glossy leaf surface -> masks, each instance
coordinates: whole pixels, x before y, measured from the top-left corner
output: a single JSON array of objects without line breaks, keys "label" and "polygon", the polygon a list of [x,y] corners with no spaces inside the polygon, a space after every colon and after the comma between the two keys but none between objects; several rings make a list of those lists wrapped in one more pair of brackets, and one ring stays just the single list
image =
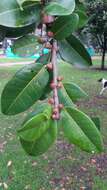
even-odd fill
[{"label": "glossy leaf surface", "polygon": [[102,139],[99,131],[96,127],[95,125],[89,117],[82,112],[76,109],[72,108],[66,108],[66,110],[62,112],[62,122],[64,133],[66,137],[69,141],[69,142],[74,144],[81,148],[82,150],[93,153],[97,153],[102,151],[103,149]]},{"label": "glossy leaf surface", "polygon": [[64,85],[62,88],[58,90],[58,96],[61,104],[62,103],[66,108],[68,106],[75,107],[74,102],[73,104],[72,100],[67,93],[67,92],[64,87]]},{"label": "glossy leaf surface", "polygon": [[91,57],[90,56],[85,48],[78,38],[77,38],[73,35],[69,35],[71,36],[66,39],[68,40],[64,40],[60,42],[59,43],[60,51],[59,49],[62,58],[66,61],[70,63],[71,64],[75,65],[79,67],[83,67],[92,65]]},{"label": "glossy leaf surface", "polygon": [[19,5],[19,6],[21,9],[22,11],[23,9],[23,5],[27,3],[31,4],[34,3],[40,3],[40,0],[16,0]]},{"label": "glossy leaf surface", "polygon": [[81,11],[80,12],[79,10],[75,12],[77,13],[79,17],[79,21],[78,28],[82,28],[83,27],[87,24],[88,20],[88,17],[85,12]]},{"label": "glossy leaf surface", "polygon": [[12,47],[12,49],[13,53],[21,57],[29,57],[37,53],[40,53],[41,51],[42,45],[38,43],[38,40],[36,36],[34,35],[27,35],[25,36],[20,38],[15,41]]},{"label": "glossy leaf surface", "polygon": [[52,29],[51,29],[54,34],[54,38],[58,40],[62,40],[66,38],[67,37],[76,30],[79,22],[79,17],[75,12],[74,14],[70,14],[72,15],[58,17],[58,19],[56,19],[52,27]]},{"label": "glossy leaf surface", "polygon": [[49,51],[49,53],[41,55],[36,61],[36,63],[41,63],[41,64],[45,65],[50,62],[51,57],[51,53]]},{"label": "glossy leaf surface", "polygon": [[24,111],[34,104],[42,95],[47,84],[49,79],[49,75],[47,70],[44,68],[42,64],[36,63],[37,64],[32,64],[24,67],[16,73],[16,75],[8,82],[3,91],[1,99],[2,112],[5,114],[9,115],[13,115]]},{"label": "glossy leaf surface", "polygon": [[64,0],[58,0],[54,1],[55,0],[52,1],[46,6],[45,11],[47,14],[52,15],[67,15],[72,14],[73,10],[74,12],[75,6],[75,0],[66,0],[68,1]]},{"label": "glossy leaf surface", "polygon": [[98,130],[100,131],[101,127],[100,118],[98,117],[91,117],[92,120],[95,124]]},{"label": "glossy leaf surface", "polygon": [[88,96],[79,86],[74,83],[68,82],[70,83],[64,83],[64,86],[67,92],[67,93],[72,100],[73,101],[75,102],[76,101],[79,99],[88,97]]},{"label": "glossy leaf surface", "polygon": [[47,129],[41,136],[41,137],[36,140],[31,142],[25,141],[24,140],[20,138],[20,143],[21,141],[22,146],[26,152],[28,154],[32,156],[38,156],[46,152],[52,145],[55,141],[57,137],[57,122],[52,120],[50,120],[49,128],[47,128]]},{"label": "glossy leaf surface", "polygon": [[21,27],[14,28],[8,27],[4,27],[4,28],[6,35],[5,36],[9,38],[15,38],[23,36],[29,34],[27,33],[31,33],[34,32],[35,28],[35,24],[33,24],[35,23],[31,24],[27,26],[22,27],[20,28]]},{"label": "glossy leaf surface", "polygon": [[38,4],[34,5],[36,4],[29,4],[24,6],[24,11],[20,10],[20,7],[17,1],[18,0],[2,0],[4,1],[0,1],[0,25],[8,27],[14,27],[12,28],[18,27],[22,27],[30,25],[34,23],[38,23],[40,19],[40,14],[41,6]]},{"label": "glossy leaf surface", "polygon": [[[31,141],[29,142],[37,140],[47,129],[49,126],[49,122],[51,115],[52,109],[51,111],[51,106],[49,105],[45,105],[46,107],[45,106],[44,111],[42,108],[42,112],[38,114],[34,114],[36,113],[32,114],[35,116],[33,116],[25,122],[24,122],[23,126],[19,131],[18,129],[18,134],[20,137],[21,138],[26,141]],[[40,109],[39,110],[40,112]]]}]

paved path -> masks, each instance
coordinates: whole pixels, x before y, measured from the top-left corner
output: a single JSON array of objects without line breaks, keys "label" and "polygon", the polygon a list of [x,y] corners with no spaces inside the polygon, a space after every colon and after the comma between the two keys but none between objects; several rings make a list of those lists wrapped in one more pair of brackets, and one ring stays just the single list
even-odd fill
[{"label": "paved path", "polygon": [[0,63],[1,68],[2,67],[13,66],[20,65],[24,65],[34,63],[34,61],[27,61],[25,62],[18,62],[10,63],[12,62],[4,63]]}]

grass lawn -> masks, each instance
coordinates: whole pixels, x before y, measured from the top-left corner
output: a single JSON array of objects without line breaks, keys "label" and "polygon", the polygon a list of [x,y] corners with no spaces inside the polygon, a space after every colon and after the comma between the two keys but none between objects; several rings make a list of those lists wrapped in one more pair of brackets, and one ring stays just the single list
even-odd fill
[{"label": "grass lawn", "polygon": [[[10,63],[19,62],[25,62],[23,61],[27,62],[25,61],[29,62],[27,61],[32,61],[35,59],[33,58],[12,58],[4,57],[0,57],[0,63],[5,63],[3,64],[10,62]],[[101,61],[101,57],[97,58],[99,59],[94,60],[94,65],[100,65]],[[106,59],[107,59],[107,58],[106,57]]]},{"label": "grass lawn", "polygon": [[[101,132],[104,138],[105,152],[100,155],[90,155],[81,151],[73,145],[69,145],[64,139],[60,137],[57,143],[44,155],[38,158],[32,158],[27,156],[24,152],[16,136],[16,131],[17,129],[26,115],[26,113],[24,113],[14,117],[7,117],[0,113],[0,183],[5,182],[8,186],[8,190],[83,190],[85,186],[87,190],[107,190],[107,149],[106,151],[107,145],[107,90],[102,97],[99,96],[100,84],[96,81],[100,78],[103,77],[107,78],[107,73],[100,71],[88,69],[86,70],[81,70],[74,68],[69,65],[65,66],[63,63],[58,70],[63,73],[65,80],[70,80],[80,85],[89,95],[89,100],[80,100],[77,104],[84,112],[90,115],[99,115],[101,122]],[[6,83],[20,66],[13,66],[15,67],[0,68],[0,95]],[[8,161],[12,161],[11,166],[7,167]],[[1,185],[0,190],[5,190]]]}]

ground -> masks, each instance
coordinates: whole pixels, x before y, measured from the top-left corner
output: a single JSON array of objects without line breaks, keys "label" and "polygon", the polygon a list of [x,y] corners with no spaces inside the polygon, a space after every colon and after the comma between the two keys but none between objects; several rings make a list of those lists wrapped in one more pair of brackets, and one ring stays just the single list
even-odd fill
[{"label": "ground", "polygon": [[[89,99],[77,102],[77,106],[86,113],[91,116],[94,115],[94,116],[99,115],[101,122],[101,131],[104,141],[105,152],[100,155],[91,155],[84,152],[72,145],[69,145],[63,137],[61,132],[60,137],[57,142],[47,153],[42,156],[38,158],[32,158],[26,155],[19,142],[16,134],[16,130],[20,125],[26,115],[26,112],[17,116],[13,117],[7,117],[0,113],[0,186],[0,190],[8,189],[9,190],[84,190],[82,189],[91,190],[107,190],[107,124],[107,90],[103,96],[99,96],[100,88],[100,84],[96,81],[100,78],[103,77],[107,78],[106,71],[102,71],[91,69],[80,70],[72,67],[68,64],[66,67],[64,63],[60,65],[59,71],[64,75],[65,80],[71,80],[76,83],[80,85],[89,95]],[[19,65],[18,66],[6,67],[0,67],[0,95],[6,83],[18,69],[23,66]]]}]

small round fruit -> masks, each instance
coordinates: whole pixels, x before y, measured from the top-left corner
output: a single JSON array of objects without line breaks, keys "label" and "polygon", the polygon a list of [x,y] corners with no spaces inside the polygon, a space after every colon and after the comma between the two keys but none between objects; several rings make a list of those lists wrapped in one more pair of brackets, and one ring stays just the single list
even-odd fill
[{"label": "small round fruit", "polygon": [[60,81],[57,85],[57,88],[62,88],[62,86],[63,86],[61,82]]},{"label": "small round fruit", "polygon": [[56,119],[56,115],[54,113],[52,116],[53,121],[54,120]]},{"label": "small round fruit", "polygon": [[54,33],[50,31],[49,30],[47,34],[48,36],[48,37],[52,38],[54,35]]},{"label": "small round fruit", "polygon": [[53,67],[52,63],[50,63],[46,65],[46,67],[48,70],[52,70],[53,68]]},{"label": "small round fruit", "polygon": [[63,80],[64,78],[62,76],[58,76],[60,77],[57,77],[57,79],[59,82]]},{"label": "small round fruit", "polygon": [[63,104],[59,104],[59,108],[60,110],[64,108],[64,105]]},{"label": "small round fruit", "polygon": [[50,85],[51,88],[54,89],[56,88],[55,82],[54,84],[53,81]]},{"label": "small round fruit", "polygon": [[54,114],[57,114],[59,112],[58,108],[54,108],[53,111]]},{"label": "small round fruit", "polygon": [[45,24],[49,24],[53,22],[54,22],[54,17],[49,15],[44,14],[43,18],[42,19],[43,23]]},{"label": "small round fruit", "polygon": [[48,101],[49,104],[53,105],[54,103],[54,99],[52,98],[51,97]]}]

